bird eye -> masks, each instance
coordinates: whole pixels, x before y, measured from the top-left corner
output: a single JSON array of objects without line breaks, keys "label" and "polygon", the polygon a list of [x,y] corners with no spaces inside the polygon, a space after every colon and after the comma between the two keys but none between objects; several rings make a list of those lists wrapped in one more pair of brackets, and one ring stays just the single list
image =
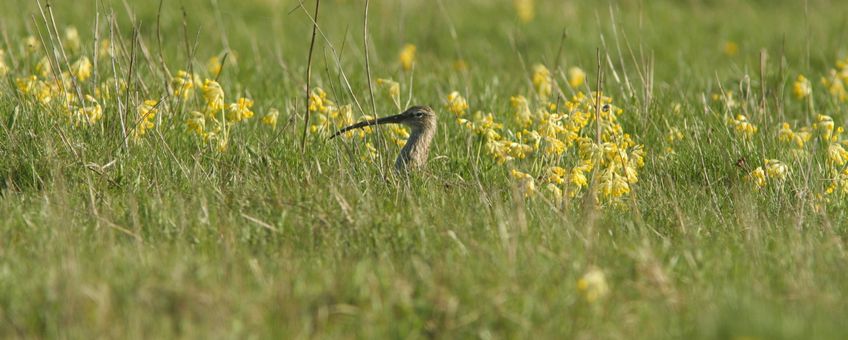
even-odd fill
[{"label": "bird eye", "polygon": [[421,111],[416,111],[414,114],[415,117],[419,117],[423,116],[424,113]]}]

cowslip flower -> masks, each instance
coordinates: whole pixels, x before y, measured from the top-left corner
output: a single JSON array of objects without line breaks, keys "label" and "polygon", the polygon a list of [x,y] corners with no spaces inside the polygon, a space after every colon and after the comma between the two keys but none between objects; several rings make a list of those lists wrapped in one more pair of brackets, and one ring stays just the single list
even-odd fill
[{"label": "cowslip flower", "polygon": [[279,111],[275,108],[271,108],[265,115],[262,119],[262,124],[269,126],[275,129],[277,124],[279,113]]},{"label": "cowslip flower", "polygon": [[735,118],[731,119],[731,123],[734,127],[735,132],[744,139],[748,140],[752,139],[753,135],[758,131],[757,127],[749,122],[746,116],[739,113]]},{"label": "cowslip flower", "polygon": [[552,84],[550,72],[544,65],[540,64],[536,64],[533,68],[532,82],[534,85],[537,92],[542,99],[545,100],[551,95],[552,91]]},{"label": "cowslip flower", "polygon": [[211,75],[217,77],[220,73],[222,70],[222,64],[220,60],[217,56],[213,56],[208,59],[206,65],[207,72]]},{"label": "cowslip flower", "polygon": [[87,57],[83,56],[73,64],[71,66],[71,71],[78,80],[83,82],[90,78],[92,74],[92,70],[93,66],[91,62]]},{"label": "cowslip flower", "polygon": [[534,178],[530,175],[526,173],[513,169],[511,171],[511,175],[518,183],[519,188],[525,197],[532,196],[536,191]]},{"label": "cowslip flower", "polygon": [[136,111],[137,113],[136,126],[132,133],[132,137],[136,140],[138,140],[145,135],[147,130],[153,128],[155,125],[153,121],[159,110],[157,107],[160,103],[156,100],[146,100],[138,106]]},{"label": "cowslip flower", "polygon": [[835,165],[839,166],[843,166],[848,160],[848,153],[842,145],[834,142],[829,144],[827,151],[828,161]]},{"label": "cowslip flower", "polygon": [[204,114],[197,111],[192,111],[189,117],[186,121],[186,126],[187,130],[202,138],[206,138],[207,134],[205,128],[206,119]]},{"label": "cowslip flower", "polygon": [[735,56],[737,53],[738,55],[739,47],[737,43],[730,41],[728,41],[724,43],[723,47],[723,51],[725,55],[730,56]]},{"label": "cowslip flower", "polygon": [[609,292],[609,287],[606,281],[604,273],[600,269],[594,268],[590,268],[577,282],[577,289],[588,303],[592,303],[601,299],[607,296]]},{"label": "cowslip flower", "polygon": [[407,44],[403,46],[403,47],[399,55],[399,61],[404,71],[408,71],[411,70],[414,64],[416,55],[416,46],[413,44]]},{"label": "cowslip flower", "polygon": [[627,180],[627,178],[617,173],[614,167],[609,167],[604,169],[600,179],[600,185],[602,194],[607,197],[612,198],[620,197],[630,193],[630,186]]},{"label": "cowslip flower", "polygon": [[843,79],[836,70],[830,70],[827,76],[821,78],[821,82],[823,86],[827,89],[831,96],[836,98],[840,101],[845,101],[848,97],[848,91],[846,91],[845,84],[846,79]]},{"label": "cowslip flower", "polygon": [[766,178],[766,173],[762,167],[758,167],[752,171],[748,174],[747,179],[751,181],[755,184],[757,188],[761,188],[765,187],[767,183]]},{"label": "cowslip flower", "polygon": [[52,69],[50,61],[47,57],[42,57],[36,65],[35,68],[35,73],[43,78],[45,78],[49,76],[51,72]]},{"label": "cowslip flower", "polygon": [[227,111],[227,119],[229,122],[236,123],[253,117],[254,113],[251,109],[254,104],[253,100],[245,98],[239,98],[236,102],[229,105]]},{"label": "cowslip flower", "polygon": [[817,130],[823,139],[830,141],[832,136],[835,124],[831,116],[819,114],[816,118],[813,126],[815,130]]},{"label": "cowslip flower", "polygon": [[516,123],[520,126],[525,128],[530,126],[532,124],[533,120],[532,114],[529,105],[528,100],[524,96],[518,95],[510,98],[510,102],[512,107],[514,111],[514,118]]},{"label": "cowslip flower", "polygon": [[798,100],[803,99],[809,96],[812,92],[812,86],[810,81],[802,75],[799,75],[793,85],[793,93]]},{"label": "cowslip flower", "polygon": [[192,76],[187,72],[183,70],[179,70],[176,75],[172,78],[171,83],[175,96],[184,100],[189,98],[192,93],[191,91],[194,87],[194,82]]},{"label": "cowslip flower", "polygon": [[377,85],[385,91],[387,95],[398,108],[400,107],[400,84],[397,82],[390,79],[381,79],[376,80]]},{"label": "cowslip flower", "polygon": [[83,123],[90,125],[97,123],[102,117],[103,113],[103,109],[97,100],[93,97],[87,94],[84,99],[85,99],[86,103],[85,105],[76,109],[72,118],[75,127]]},{"label": "cowslip flower", "polygon": [[97,50],[98,56],[100,58],[106,58],[110,56],[111,52],[111,40],[107,38],[106,38],[101,39],[101,40]]},{"label": "cowslip flower", "polygon": [[10,70],[8,66],[5,62],[5,51],[1,49],[0,50],[0,77],[7,75]]},{"label": "cowslip flower", "polygon": [[449,112],[454,113],[458,117],[464,116],[469,108],[468,104],[465,98],[462,97],[458,91],[452,91],[447,98],[447,108]]},{"label": "cowslip flower", "polygon": [[224,93],[222,88],[219,83],[213,80],[206,79],[203,85],[202,90],[204,98],[206,102],[206,112],[210,114],[214,114],[223,109],[224,109]]},{"label": "cowslip flower", "polygon": [[534,0],[514,0],[513,2],[516,13],[520,21],[527,23],[533,20],[535,16]]},{"label": "cowslip flower", "polygon": [[41,47],[40,41],[38,39],[33,36],[29,36],[24,39],[24,50],[30,55],[38,51]]},{"label": "cowslip flower", "polygon": [[72,26],[68,26],[70,27],[65,28],[65,32],[64,45],[69,51],[73,53],[77,53],[80,49],[81,45],[81,40],[77,29]]},{"label": "cowslip flower", "polygon": [[577,67],[571,67],[568,71],[568,79],[569,85],[573,88],[577,88],[583,85],[585,81],[586,77],[586,73],[581,68]]},{"label": "cowslip flower", "polygon": [[458,72],[463,72],[468,70],[468,66],[466,62],[462,59],[456,59],[453,63],[453,69]]},{"label": "cowslip flower", "polygon": [[787,175],[788,171],[788,167],[784,164],[778,160],[774,159],[765,159],[765,171],[769,178],[781,181],[785,179]]}]

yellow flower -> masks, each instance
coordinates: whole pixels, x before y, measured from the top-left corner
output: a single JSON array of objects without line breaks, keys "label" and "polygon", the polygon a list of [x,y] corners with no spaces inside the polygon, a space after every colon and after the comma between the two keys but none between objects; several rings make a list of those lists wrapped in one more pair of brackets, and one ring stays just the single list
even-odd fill
[{"label": "yellow flower", "polygon": [[848,97],[848,92],[845,87],[845,81],[848,81],[848,79],[841,77],[839,73],[835,70],[830,70],[827,76],[821,78],[821,82],[824,87],[827,88],[829,93],[840,101],[845,101]]},{"label": "yellow flower", "polygon": [[567,175],[567,170],[558,166],[554,166],[547,169],[546,174],[545,181],[549,183],[559,184],[563,184]]},{"label": "yellow flower", "polygon": [[262,119],[262,123],[265,125],[270,126],[275,129],[277,124],[279,113],[279,111],[275,108],[271,108]]},{"label": "yellow flower", "polygon": [[103,38],[100,42],[97,53],[98,53],[98,57],[103,58],[109,57],[111,55],[110,50],[111,52],[111,40],[107,38]]},{"label": "yellow flower", "polygon": [[24,47],[25,51],[29,54],[32,54],[38,51],[41,47],[40,41],[36,38],[33,36],[29,36],[24,39]]},{"label": "yellow flower", "polygon": [[172,78],[171,83],[175,96],[184,100],[189,98],[192,93],[191,91],[194,87],[194,82],[192,76],[187,72],[183,70],[179,70],[176,75]]},{"label": "yellow flower", "polygon": [[250,118],[255,114],[250,110],[254,104],[253,100],[245,98],[239,98],[236,103],[230,104],[227,111],[227,120],[230,122],[237,123]]},{"label": "yellow flower", "polygon": [[456,59],[453,64],[453,69],[458,72],[463,72],[468,70],[468,66],[466,62],[462,59]]},{"label": "yellow flower", "polygon": [[511,105],[515,111],[515,120],[518,125],[522,127],[529,127],[533,121],[532,116],[527,99],[523,96],[519,95],[510,98]]},{"label": "yellow flower", "polygon": [[196,111],[191,112],[191,117],[186,120],[186,126],[188,131],[192,132],[198,136],[204,138],[208,137],[205,131],[205,123],[206,121],[205,116],[203,113]]},{"label": "yellow flower", "polygon": [[831,143],[828,147],[827,152],[828,160],[834,164],[838,166],[843,166],[848,160],[848,153],[842,145],[838,143]]},{"label": "yellow flower", "polygon": [[551,183],[548,183],[545,187],[545,189],[551,193],[557,202],[561,201],[563,194],[562,189],[555,184]]},{"label": "yellow flower", "polygon": [[80,50],[81,42],[79,34],[76,28],[72,26],[68,26],[70,27],[65,28],[65,32],[64,45],[71,53],[76,53]]},{"label": "yellow flower", "polygon": [[757,188],[761,188],[765,187],[767,183],[766,180],[766,174],[762,167],[758,167],[750,173],[747,177],[750,180],[755,184]]},{"label": "yellow flower", "polygon": [[216,150],[221,153],[226,152],[228,148],[228,141],[229,141],[228,137],[224,136],[220,137],[222,138],[218,138],[218,142],[217,145]]},{"label": "yellow flower", "polygon": [[803,99],[809,96],[812,92],[812,86],[810,81],[802,75],[799,75],[797,79],[793,85],[793,93],[797,99]]},{"label": "yellow flower", "polygon": [[511,175],[518,183],[520,189],[525,197],[529,197],[533,195],[536,191],[534,178],[530,175],[526,173],[521,172],[516,169],[511,170]]},{"label": "yellow flower", "polygon": [[723,47],[723,51],[725,55],[730,56],[734,56],[738,54],[739,48],[738,44],[734,42],[730,41],[726,41]]},{"label": "yellow flower", "polygon": [[327,94],[323,89],[319,88],[315,88],[310,95],[309,111],[326,113],[331,110],[331,109],[335,104],[329,100]]},{"label": "yellow flower", "polygon": [[514,0],[514,6],[518,17],[522,22],[527,23],[533,20],[535,15],[534,0]]},{"label": "yellow flower", "polygon": [[0,50],[0,77],[7,75],[10,70],[8,66],[5,62],[5,51],[1,49]]},{"label": "yellow flower", "polygon": [[409,137],[409,131],[405,126],[395,124],[391,124],[389,127],[390,135],[389,137],[397,146],[402,147],[406,144],[406,142]]},{"label": "yellow flower", "polygon": [[769,178],[771,178],[780,181],[784,180],[787,176],[788,170],[787,166],[778,160],[774,159],[765,159],[765,171]]},{"label": "yellow flower", "polygon": [[222,88],[219,83],[213,80],[206,79],[204,83],[202,88],[203,94],[206,104],[205,111],[209,114],[215,114],[224,108],[224,93]]},{"label": "yellow flower", "polygon": [[390,79],[377,79],[376,84],[381,88],[385,90],[388,96],[399,109],[400,106],[400,84],[397,82]]},{"label": "yellow flower", "polygon": [[50,61],[47,57],[42,57],[36,65],[35,69],[35,73],[39,75],[43,78],[45,78],[49,76],[51,72],[52,69]]},{"label": "yellow flower", "polygon": [[749,122],[746,116],[739,114],[731,120],[731,123],[734,127],[735,131],[738,135],[744,139],[748,140],[752,139],[753,135],[758,131],[757,127]]},{"label": "yellow flower", "polygon": [[414,64],[416,55],[416,46],[412,44],[406,44],[402,49],[399,55],[399,61],[403,69],[403,70],[407,71],[411,70]]},{"label": "yellow flower", "polygon": [[155,100],[146,100],[136,108],[137,113],[136,126],[132,133],[132,137],[137,140],[144,136],[147,130],[152,128],[156,125],[152,121],[158,113],[158,108],[159,102]]},{"label": "yellow flower", "polygon": [[607,296],[610,291],[603,272],[599,269],[595,268],[590,268],[577,282],[577,289],[588,303],[592,303],[601,299]]},{"label": "yellow flower", "polygon": [[545,142],[543,152],[548,155],[561,155],[565,151],[566,147],[565,143],[555,138],[548,137],[544,137]]},{"label": "yellow flower", "polygon": [[85,123],[89,125],[93,125],[101,119],[103,111],[101,106],[94,97],[87,95],[85,97],[86,105],[77,108],[74,112],[74,117],[72,117],[73,123],[75,127],[82,123]]},{"label": "yellow flower", "polygon": [[91,62],[87,57],[83,56],[78,60],[71,66],[71,70],[74,75],[79,81],[83,82],[90,78],[92,74],[92,68],[93,66]]},{"label": "yellow flower", "polygon": [[816,118],[813,126],[820,134],[825,141],[830,141],[833,134],[834,124],[833,120],[830,116],[818,114]]},{"label": "yellow flower", "polygon": [[461,96],[459,92],[453,90],[448,96],[447,101],[447,105],[448,111],[454,113],[458,117],[464,116],[469,107],[466,99]]},{"label": "yellow flower", "polygon": [[540,64],[535,64],[533,70],[532,81],[538,94],[544,101],[549,97],[552,92],[552,84],[551,79],[550,72],[545,66]]},{"label": "yellow flower", "polygon": [[585,83],[586,74],[581,68],[577,67],[571,67],[568,71],[568,79],[569,85],[573,88],[577,88],[583,85],[584,81]]},{"label": "yellow flower", "polygon": [[207,72],[212,76],[217,78],[217,77],[220,73],[222,69],[222,65],[220,59],[216,56],[214,56],[209,59],[208,60],[206,64]]},{"label": "yellow flower", "polygon": [[630,193],[630,186],[627,180],[627,178],[615,172],[614,167],[610,167],[603,170],[600,182],[601,191],[605,197],[617,198]]}]

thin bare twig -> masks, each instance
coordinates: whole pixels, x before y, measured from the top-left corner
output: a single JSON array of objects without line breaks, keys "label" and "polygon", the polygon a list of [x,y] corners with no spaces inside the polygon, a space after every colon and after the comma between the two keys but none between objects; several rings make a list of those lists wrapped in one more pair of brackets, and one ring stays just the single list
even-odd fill
[{"label": "thin bare twig", "polygon": [[306,77],[306,92],[305,94],[306,100],[304,124],[302,133],[301,144],[301,153],[305,152],[305,144],[307,131],[310,118],[310,113],[309,109],[311,98],[310,99],[311,85],[311,68],[313,52],[317,31],[320,0],[316,0],[316,3],[313,17],[314,19],[312,33],[308,55]]}]

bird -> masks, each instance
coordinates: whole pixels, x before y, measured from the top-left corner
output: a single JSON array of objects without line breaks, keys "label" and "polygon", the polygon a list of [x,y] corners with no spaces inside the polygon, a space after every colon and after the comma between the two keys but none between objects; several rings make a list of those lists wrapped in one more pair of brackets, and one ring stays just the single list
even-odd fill
[{"label": "bird", "polygon": [[431,143],[436,133],[437,127],[437,116],[435,111],[429,106],[412,106],[403,112],[396,115],[363,121],[343,128],[330,137],[330,140],[348,131],[369,126],[385,124],[401,124],[410,128],[411,132],[404,146],[397,157],[394,168],[398,171],[416,170],[424,167],[427,162]]}]

